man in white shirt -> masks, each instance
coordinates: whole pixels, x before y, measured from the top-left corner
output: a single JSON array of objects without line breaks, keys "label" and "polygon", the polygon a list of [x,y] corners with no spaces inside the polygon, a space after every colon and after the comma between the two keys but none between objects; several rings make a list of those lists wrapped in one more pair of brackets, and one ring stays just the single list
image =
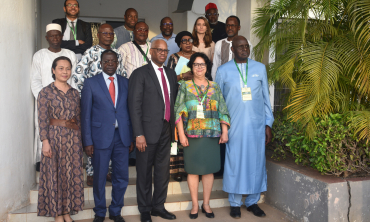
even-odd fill
[{"label": "man in white shirt", "polygon": [[92,38],[91,27],[90,23],[85,22],[77,18],[80,12],[79,3],[77,0],[65,0],[64,5],[64,11],[66,16],[67,17],[53,20],[52,22],[61,25],[62,29],[63,40],[61,47],[68,49],[72,51],[76,54],[78,60],[80,60],[82,55],[86,50],[92,46]]},{"label": "man in white shirt", "polygon": [[[167,197],[167,190],[170,176],[169,172],[170,168],[170,157],[171,141],[174,141],[175,120],[174,111],[174,106],[177,90],[177,80],[176,73],[172,70],[163,65],[167,57],[168,52],[167,43],[163,40],[154,40],[150,48],[151,60],[148,64],[138,68],[133,72],[130,78],[129,85],[128,103],[131,121],[137,150],[136,154],[137,160],[136,168],[137,172],[137,182],[136,184],[138,208],[141,215],[140,222],[151,222],[151,216],[159,216],[165,219],[176,220],[176,216],[166,210],[164,204]],[[152,167],[154,164],[154,191],[152,194]]]},{"label": "man in white shirt", "polygon": [[[226,63],[234,58],[234,55],[232,51],[231,52],[232,41],[235,36],[238,36],[238,33],[241,27],[240,24],[240,19],[236,16],[231,16],[227,17],[226,24],[226,32],[228,37],[217,42],[215,46],[215,50],[214,54],[213,63],[211,74],[214,81],[216,78],[216,74],[218,67]],[[250,50],[252,53],[253,46],[252,46],[250,41],[248,39],[248,42],[250,46]],[[250,54],[249,58],[252,58]]]},{"label": "man in white shirt", "polygon": [[[34,152],[34,160],[38,167],[40,160],[41,154],[42,144],[39,137],[39,130],[37,116],[37,102],[36,100],[41,89],[47,86],[54,81],[52,77],[51,69],[53,61],[57,58],[61,56],[66,56],[71,60],[72,64],[72,69],[76,68],[76,57],[74,53],[70,50],[61,48],[62,37],[61,26],[58,24],[50,24],[46,26],[46,35],[45,37],[49,44],[48,48],[41,49],[34,54],[32,62],[31,75],[31,89],[33,94],[35,98],[35,129]],[[71,79],[69,79],[68,83],[71,84]]]}]

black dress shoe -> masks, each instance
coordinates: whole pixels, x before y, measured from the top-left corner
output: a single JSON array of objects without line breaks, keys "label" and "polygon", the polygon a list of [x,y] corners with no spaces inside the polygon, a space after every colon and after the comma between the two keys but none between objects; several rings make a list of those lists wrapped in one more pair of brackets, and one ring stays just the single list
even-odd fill
[{"label": "black dress shoe", "polygon": [[151,217],[149,212],[145,212],[141,213],[140,217],[140,221],[143,222],[152,222]]},{"label": "black dress shoe", "polygon": [[110,214],[109,219],[114,221],[115,222],[125,222],[125,221],[121,215],[115,216],[111,216]]},{"label": "black dress shoe", "polygon": [[95,215],[95,217],[93,221],[94,222],[102,222],[106,219],[104,217],[100,217]]},{"label": "black dress shoe", "polygon": [[230,207],[230,216],[236,219],[237,219],[241,218],[241,214],[240,207]]},{"label": "black dress shoe", "polygon": [[206,212],[203,206],[203,203],[201,209],[202,207],[202,213],[205,213],[206,217],[209,218],[214,218],[215,217],[213,212],[211,213]]},{"label": "black dress shoe", "polygon": [[152,210],[151,213],[152,216],[158,216],[164,219],[172,220],[176,219],[176,216],[173,214],[169,212],[165,209],[161,209],[163,210]]},{"label": "black dress shoe", "polygon": [[247,206],[247,210],[252,212],[255,216],[262,217],[266,216],[266,215],[263,210],[260,209],[257,204],[254,204],[252,205],[248,207]]}]

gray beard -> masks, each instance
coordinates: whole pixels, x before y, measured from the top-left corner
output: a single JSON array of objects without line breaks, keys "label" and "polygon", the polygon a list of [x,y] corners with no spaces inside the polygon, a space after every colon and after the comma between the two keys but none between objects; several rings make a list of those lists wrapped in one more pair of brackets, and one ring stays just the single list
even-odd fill
[{"label": "gray beard", "polygon": [[215,25],[219,22],[217,21],[213,23],[209,22],[210,24]]}]

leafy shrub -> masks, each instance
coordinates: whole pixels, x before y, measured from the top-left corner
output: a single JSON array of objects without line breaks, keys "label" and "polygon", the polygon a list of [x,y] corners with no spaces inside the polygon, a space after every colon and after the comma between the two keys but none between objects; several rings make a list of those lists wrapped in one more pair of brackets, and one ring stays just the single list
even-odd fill
[{"label": "leafy shrub", "polygon": [[284,114],[281,113],[276,115],[276,118],[273,127],[273,142],[269,146],[274,152],[273,158],[277,159],[284,158],[289,154],[293,156],[297,164],[301,164],[308,165],[322,173],[326,174],[346,177],[352,174],[366,173],[370,173],[370,155],[369,144],[364,140],[359,140],[355,135],[354,128],[351,124],[351,117],[341,114],[330,114],[321,119],[315,117],[315,122],[317,130],[314,137],[310,139],[305,135],[305,130],[300,124],[289,121]]}]

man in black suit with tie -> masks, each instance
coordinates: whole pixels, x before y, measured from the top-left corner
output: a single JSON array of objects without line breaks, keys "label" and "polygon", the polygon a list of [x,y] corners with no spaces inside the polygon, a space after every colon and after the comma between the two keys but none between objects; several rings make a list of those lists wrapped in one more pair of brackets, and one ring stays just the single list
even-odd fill
[{"label": "man in black suit with tie", "polygon": [[[151,216],[159,216],[165,219],[171,220],[176,219],[175,215],[167,211],[164,206],[167,196],[167,191],[170,175],[169,173],[171,141],[174,141],[175,120],[174,111],[174,105],[178,88],[177,83],[176,73],[163,65],[167,57],[168,51],[166,42],[162,40],[155,40],[151,46],[150,52],[152,61],[148,64],[136,69],[130,77],[128,99],[129,109],[137,150],[137,159],[136,163],[137,177],[137,200],[142,222],[151,222]],[[154,192],[152,196],[152,167],[154,164]]]},{"label": "man in black suit with tie", "polygon": [[70,50],[75,53],[78,60],[81,59],[82,54],[89,48],[92,46],[92,36],[91,27],[90,23],[85,22],[79,19],[78,20],[78,16],[80,11],[79,4],[77,0],[65,0],[64,5],[64,11],[67,17],[53,20],[52,23],[56,23],[62,26],[62,30],[63,40],[60,48],[65,48]]}]

